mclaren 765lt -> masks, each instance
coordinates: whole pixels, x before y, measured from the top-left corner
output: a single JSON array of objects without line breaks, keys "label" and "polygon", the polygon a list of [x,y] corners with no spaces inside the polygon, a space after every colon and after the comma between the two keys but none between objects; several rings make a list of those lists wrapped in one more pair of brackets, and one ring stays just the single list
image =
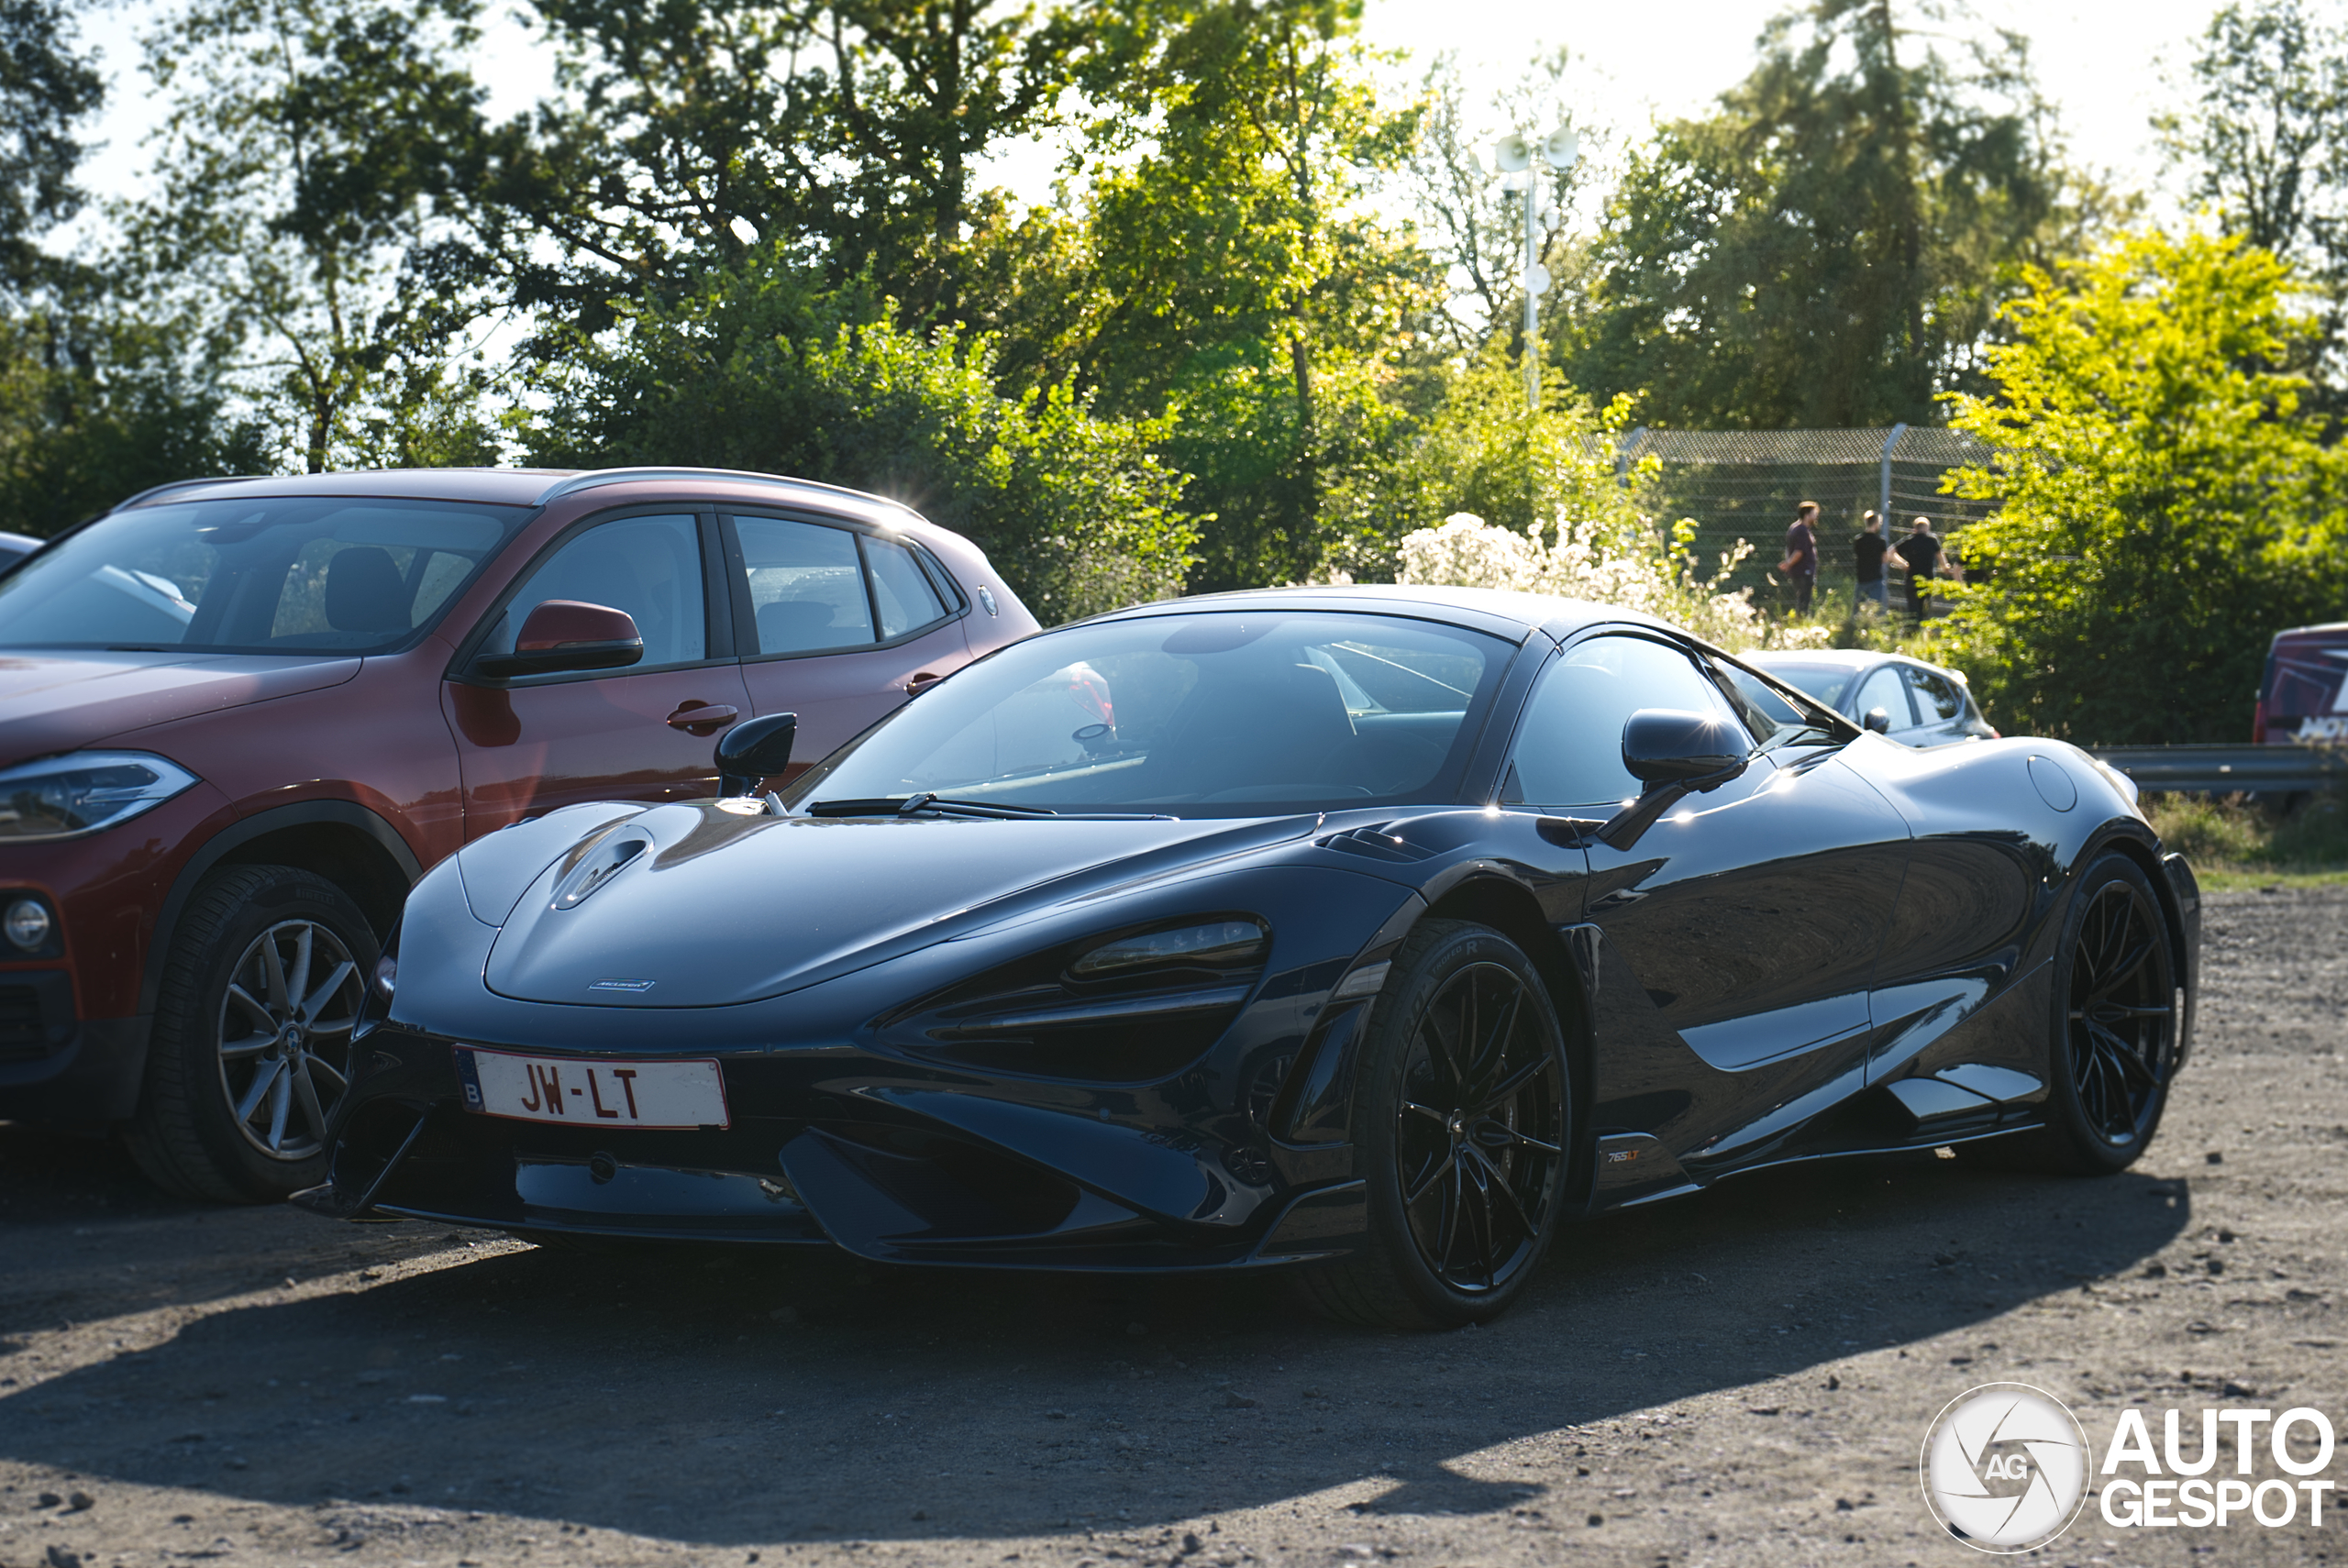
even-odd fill
[{"label": "mclaren 765lt", "polygon": [[326,1214],[489,1227],[533,1238],[658,1238],[831,1247],[892,1263],[1116,1271],[1284,1268],[1320,1310],[1374,1325],[1432,1326],[1489,1318],[1523,1288],[1561,1223],[1792,1160],[1961,1144],[2000,1161],[2088,1174],[2126,1167],[2152,1139],[2188,1042],[2198,950],[2198,888],[2143,821],[2128,781],[2066,744],[2017,739],[1921,752],[1888,740],[1663,623],[1591,604],[1464,589],[1268,591],[1144,606],[1031,636],[954,673],[788,783],[789,715],[737,727],[718,747],[723,793],[700,802],[573,804],[477,839],[419,882],[374,977],[332,1129],[331,1180],[298,1200]]}]

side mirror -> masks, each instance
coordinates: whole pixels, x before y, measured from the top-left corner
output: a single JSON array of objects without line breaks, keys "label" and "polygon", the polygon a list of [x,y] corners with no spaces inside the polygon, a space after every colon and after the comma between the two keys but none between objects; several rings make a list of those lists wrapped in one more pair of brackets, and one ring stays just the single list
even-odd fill
[{"label": "side mirror", "polygon": [[632,616],[614,608],[574,601],[550,600],[538,603],[526,617],[511,654],[484,656],[475,662],[480,673],[495,678],[616,668],[636,665],[643,658],[644,646]]},{"label": "side mirror", "polygon": [[1650,709],[1634,712],[1624,725],[1621,751],[1626,769],[1651,790],[1661,785],[1684,784],[1698,788],[1696,781],[1712,775],[1723,775],[1719,783],[1741,771],[1752,745],[1749,738],[1737,725],[1723,718],[1682,711]]},{"label": "side mirror", "polygon": [[714,756],[722,796],[751,795],[761,779],[780,777],[789,766],[795,739],[796,713],[781,713],[752,720],[726,730],[715,745]]},{"label": "side mirror", "polygon": [[1641,796],[1597,831],[1596,838],[1619,850],[1627,850],[1671,807],[1688,794],[1710,791],[1739,777],[1749,764],[1750,739],[1738,725],[1723,718],[1683,711],[1654,709],[1635,712],[1625,723],[1621,745],[1625,768],[1645,787]]},{"label": "side mirror", "polygon": [[1865,730],[1881,734],[1888,734],[1890,728],[1890,718],[1887,709],[1879,706],[1871,709],[1863,716],[1862,725]]}]

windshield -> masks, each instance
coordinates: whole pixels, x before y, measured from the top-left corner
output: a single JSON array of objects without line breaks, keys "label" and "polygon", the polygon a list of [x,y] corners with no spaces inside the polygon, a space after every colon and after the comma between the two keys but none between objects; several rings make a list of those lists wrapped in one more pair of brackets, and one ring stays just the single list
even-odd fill
[{"label": "windshield", "polygon": [[791,786],[784,803],[794,810],[836,801],[901,799],[924,794],[1007,808],[1231,816],[1450,798],[1512,645],[1477,633],[1387,615],[1230,612],[1159,616],[1078,626],[1017,643],[928,691]]},{"label": "windshield", "polygon": [[1853,668],[1845,665],[1771,660],[1755,662],[1756,666],[1773,677],[1801,690],[1829,708],[1837,708],[1855,673]]},{"label": "windshield", "polygon": [[0,646],[249,653],[379,652],[394,647],[431,623],[530,513],[531,508],[398,500],[268,497],[145,506],[96,521],[0,580]]}]

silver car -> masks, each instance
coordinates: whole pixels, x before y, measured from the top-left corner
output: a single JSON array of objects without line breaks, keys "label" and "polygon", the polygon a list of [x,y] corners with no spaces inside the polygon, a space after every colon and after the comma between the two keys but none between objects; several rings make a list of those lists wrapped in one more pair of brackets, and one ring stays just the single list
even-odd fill
[{"label": "silver car", "polygon": [[1986,722],[1961,673],[1901,656],[1866,650],[1819,649],[1744,655],[1747,662],[1786,681],[1863,725],[1911,746],[1929,747],[1973,740],[1999,738],[1999,732]]}]

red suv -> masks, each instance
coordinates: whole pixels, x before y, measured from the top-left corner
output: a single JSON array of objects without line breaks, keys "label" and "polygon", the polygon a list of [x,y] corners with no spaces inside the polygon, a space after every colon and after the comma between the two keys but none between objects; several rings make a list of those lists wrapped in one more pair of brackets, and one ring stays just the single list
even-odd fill
[{"label": "red suv", "polygon": [[712,470],[416,471],[192,482],[147,492],[45,547],[0,579],[0,1118],[122,1129],[142,1168],[165,1187],[212,1199],[270,1199],[323,1180],[322,1130],[345,1081],[350,1027],[382,940],[420,873],[471,838],[578,801],[685,799],[714,791],[711,736],[744,715],[797,712],[796,773],[944,674],[1038,627],[972,543],[882,499],[807,482]]}]

